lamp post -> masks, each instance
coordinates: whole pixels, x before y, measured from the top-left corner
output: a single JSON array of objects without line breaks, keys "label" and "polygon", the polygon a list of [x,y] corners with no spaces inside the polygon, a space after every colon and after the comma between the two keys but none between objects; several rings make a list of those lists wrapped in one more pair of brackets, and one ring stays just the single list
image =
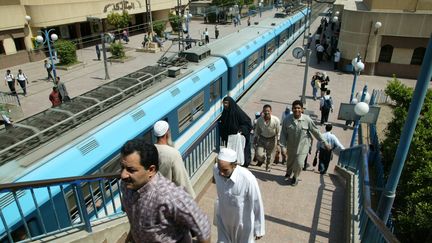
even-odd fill
[{"label": "lamp post", "polygon": [[[108,71],[107,58],[106,52],[106,48],[105,44],[106,42],[110,43],[113,41],[108,34],[106,37],[105,35],[103,26],[102,27],[102,31],[100,34],[101,41],[102,47],[103,58],[104,64],[105,76],[105,80],[109,80],[110,79]],[[93,22],[92,21],[102,24],[101,25],[103,25],[103,23],[101,18],[95,17],[87,17],[87,21]]]},{"label": "lamp post", "polygon": [[53,60],[51,44],[54,44],[55,41],[59,39],[58,38],[57,34],[51,32],[55,32],[54,31],[54,29],[48,29],[50,30],[46,30],[40,31],[40,34],[43,34],[43,36],[39,35],[35,38],[38,43],[43,45],[46,44],[48,48],[50,60],[52,67],[54,78],[53,82],[55,82],[57,75],[56,77],[56,73],[55,64]]},{"label": "lamp post", "polygon": [[351,63],[353,67],[354,76],[351,93],[350,100],[350,104],[353,99],[354,95],[354,94],[357,78],[360,73],[364,68],[364,63],[360,61],[362,60],[359,53],[356,58],[353,59]]},{"label": "lamp post", "polygon": [[261,18],[262,16],[262,9],[263,3],[261,0],[259,3],[259,14]]},{"label": "lamp post", "polygon": [[[355,145],[355,139],[357,135],[361,117],[365,115],[369,112],[369,106],[367,102],[366,103],[367,89],[367,85],[366,85],[363,90],[362,96],[361,98],[361,102],[359,102],[355,105],[354,110],[355,113],[357,117],[355,121],[355,123],[352,137],[351,141],[350,146],[351,147]],[[369,98],[370,100],[370,95]]]}]

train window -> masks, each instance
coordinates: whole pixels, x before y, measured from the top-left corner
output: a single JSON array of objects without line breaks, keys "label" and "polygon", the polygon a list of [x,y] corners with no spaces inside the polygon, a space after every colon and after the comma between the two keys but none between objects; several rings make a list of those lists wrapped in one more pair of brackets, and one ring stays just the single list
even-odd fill
[{"label": "train window", "polygon": [[269,55],[274,52],[275,48],[275,39],[273,39],[273,40],[267,43],[267,54]]},{"label": "train window", "polygon": [[181,107],[180,107],[178,111],[179,129],[180,132],[184,131],[193,121],[203,114],[204,110],[204,91],[201,91],[200,93],[195,96],[192,100],[186,103]]},{"label": "train window", "polygon": [[220,77],[217,81],[213,82],[210,86],[210,103],[212,103],[220,97],[221,91],[221,79]]},{"label": "train window", "polygon": [[237,66],[237,80],[242,80],[243,78],[243,69],[244,63],[242,62],[243,63],[239,63]]},{"label": "train window", "polygon": [[282,44],[287,40],[288,36],[288,30],[283,31],[280,35],[280,44]]},{"label": "train window", "polygon": [[102,167],[102,173],[110,173],[119,172],[120,170],[120,163],[119,161],[120,155],[118,155],[116,156]]},{"label": "train window", "polygon": [[259,51],[257,51],[248,58],[248,71],[249,73],[253,71],[258,65],[258,59],[261,52],[261,48]]}]

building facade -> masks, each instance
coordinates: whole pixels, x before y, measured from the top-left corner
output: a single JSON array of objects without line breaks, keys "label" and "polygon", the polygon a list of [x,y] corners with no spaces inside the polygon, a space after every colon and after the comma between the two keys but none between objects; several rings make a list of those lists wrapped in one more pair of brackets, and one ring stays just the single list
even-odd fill
[{"label": "building facade", "polygon": [[[143,31],[149,26],[146,22],[147,17],[146,4],[146,0],[0,0],[0,68],[4,68],[32,61],[40,60],[46,57],[44,51],[35,51],[35,41],[34,41],[40,30],[47,29],[54,29],[54,31],[60,38],[74,40],[78,45],[78,49],[94,43],[97,37],[102,30],[108,30],[113,28],[106,23],[106,16],[111,12],[127,10],[131,17],[131,21],[130,26],[134,26],[128,32]],[[151,1],[152,20],[168,19],[168,14],[171,9],[175,8],[177,4],[177,0],[166,0],[162,1]],[[86,20],[90,17],[97,17],[102,19],[102,23],[92,23]]]},{"label": "building facade", "polygon": [[334,7],[333,14],[339,12],[339,19],[340,31],[338,43],[338,47],[342,54],[341,65],[348,65],[359,53],[365,65],[365,69],[362,73],[373,75],[391,76],[395,73],[396,77],[411,78],[417,78],[425,53],[428,41],[431,36],[432,30],[432,0],[365,0],[361,1],[349,0],[336,0]]}]

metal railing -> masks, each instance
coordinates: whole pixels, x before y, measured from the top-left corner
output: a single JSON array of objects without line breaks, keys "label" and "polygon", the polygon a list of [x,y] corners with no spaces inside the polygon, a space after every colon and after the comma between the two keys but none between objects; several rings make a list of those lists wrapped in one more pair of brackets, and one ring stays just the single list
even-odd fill
[{"label": "metal railing", "polygon": [[340,152],[338,164],[342,167],[352,171],[356,176],[355,182],[357,185],[359,198],[356,204],[356,217],[359,224],[359,233],[361,242],[372,242],[370,243],[379,242],[399,242],[397,239],[387,227],[385,223],[377,216],[371,205],[371,195],[369,175],[369,170],[368,149],[366,145],[361,144],[342,151]]},{"label": "metal railing", "polygon": [[[91,233],[92,229],[92,222],[99,219],[109,217],[118,214],[123,214],[120,203],[116,204],[116,196],[119,195],[119,173],[111,173],[113,174],[85,176],[46,180],[6,184],[0,185],[0,191],[2,202],[0,209],[0,217],[5,231],[0,237],[0,239],[7,239],[11,242],[27,242],[31,241],[76,228],[83,229]],[[13,215],[19,215],[19,220],[15,223],[10,217]],[[31,211],[33,213],[25,213]]]},{"label": "metal railing", "polygon": [[[33,139],[42,139],[42,135],[57,127],[61,126],[70,122],[74,123],[75,120],[80,116],[85,114],[93,109],[95,109],[103,111],[104,104],[111,102],[115,104],[125,99],[124,97],[131,97],[139,91],[140,92],[144,89],[138,87],[147,85],[148,81],[153,80],[151,81],[156,81],[159,76],[167,76],[167,70],[164,71],[147,79],[143,80],[136,79],[138,83],[127,88],[112,96],[93,105],[88,107],[80,112],[76,113],[65,119],[53,125],[30,136],[25,139],[18,142],[0,151],[0,155],[10,150],[22,145],[27,142]],[[107,108],[111,107],[113,104],[109,104]]]},{"label": "metal railing", "polygon": [[21,106],[20,100],[18,94],[14,95],[5,93],[4,92],[0,92],[0,104],[11,104],[19,106]]},{"label": "metal railing", "polygon": [[[119,191],[120,186],[119,181],[120,175],[115,173],[57,179],[5,184],[0,185],[0,218],[5,232],[0,235],[0,241],[6,239],[10,242],[27,242],[43,238],[73,229],[82,230],[92,233],[92,223],[102,218],[115,218],[125,215],[121,210],[121,195]],[[218,122],[214,122],[186,151],[183,156],[189,176],[193,177],[204,164],[209,157],[219,146]],[[19,220],[12,223],[11,215],[18,215]]]}]

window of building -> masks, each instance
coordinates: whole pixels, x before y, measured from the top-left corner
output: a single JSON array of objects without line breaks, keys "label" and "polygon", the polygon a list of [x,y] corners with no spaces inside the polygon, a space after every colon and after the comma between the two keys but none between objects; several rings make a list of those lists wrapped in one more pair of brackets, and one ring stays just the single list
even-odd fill
[{"label": "window of building", "polygon": [[192,100],[187,102],[182,106],[178,109],[179,133],[185,130],[188,126],[192,124],[193,121],[203,114],[204,108],[204,91],[202,91],[196,95]]},{"label": "window of building", "polygon": [[221,82],[222,78],[220,78],[214,82],[210,85],[210,103],[212,103],[220,97],[221,93]]},{"label": "window of building", "polygon": [[425,54],[426,50],[427,49],[423,47],[419,47],[415,49],[414,48],[413,56],[412,54],[411,63],[409,64],[416,65],[421,65],[423,61]]},{"label": "window of building", "polygon": [[254,53],[247,59],[248,67],[248,73],[250,73],[258,66],[258,62],[259,56],[261,52],[261,49],[259,50]]},{"label": "window of building", "polygon": [[15,38],[13,39],[14,41],[15,46],[17,51],[25,50],[26,49],[25,46],[24,38],[22,37],[20,38]]},{"label": "window of building", "polygon": [[389,45],[385,45],[381,47],[379,58],[379,62],[381,62],[390,63],[391,61],[393,50],[393,46]]},{"label": "window of building", "polygon": [[5,52],[3,44],[3,40],[0,40],[0,54],[5,54]]}]

